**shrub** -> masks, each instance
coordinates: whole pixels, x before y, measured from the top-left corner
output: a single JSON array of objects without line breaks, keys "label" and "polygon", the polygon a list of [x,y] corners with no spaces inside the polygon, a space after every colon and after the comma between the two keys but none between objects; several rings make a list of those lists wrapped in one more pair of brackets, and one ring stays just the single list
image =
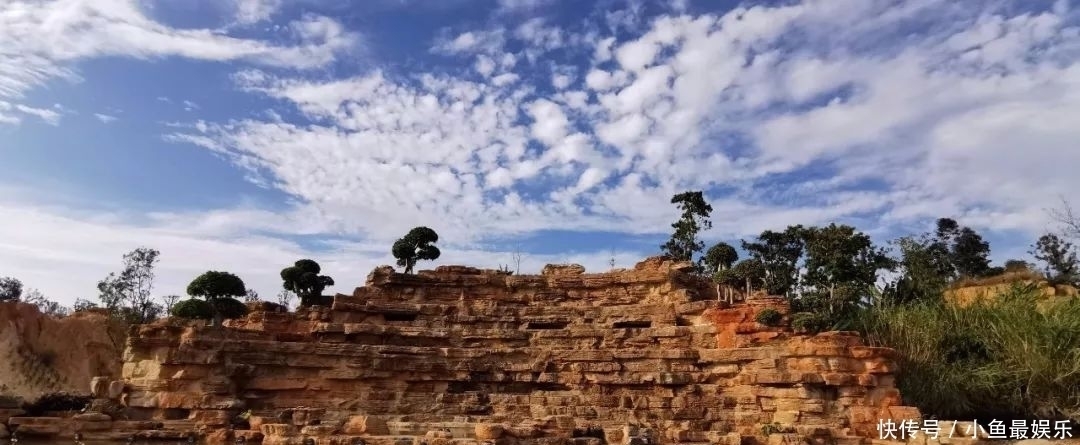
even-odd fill
[{"label": "shrub", "polygon": [[209,303],[201,299],[191,298],[193,299],[183,300],[175,304],[171,310],[171,315],[182,318],[189,319],[208,319],[212,318],[212,309]]},{"label": "shrub", "polygon": [[50,412],[79,411],[86,407],[92,400],[91,396],[71,394],[61,392],[45,394],[33,402],[24,405],[23,409],[30,416],[36,417],[45,415],[45,413]]},{"label": "shrub", "polygon": [[1035,303],[1037,295],[1029,286],[1015,286],[1001,295],[963,308],[939,302],[869,308],[859,317],[860,327],[870,345],[891,347],[898,351],[897,384],[907,403],[917,406],[925,415],[953,419],[990,418],[1063,419],[1080,420],[1080,301],[1073,300],[1039,311]]},{"label": "shrub", "polygon": [[212,300],[217,309],[224,319],[232,319],[244,317],[248,312],[247,306],[242,302],[233,298],[216,298]]},{"label": "shrub", "polygon": [[808,312],[793,314],[791,324],[793,329],[797,332],[814,334],[828,330],[831,326],[827,318],[823,314]]},{"label": "shrub", "polygon": [[216,307],[224,319],[229,319],[240,318],[244,316],[248,313],[248,307],[242,302],[233,298],[220,298],[212,299],[213,303],[201,299],[193,298],[192,299],[184,300],[174,305],[171,314],[181,318],[207,320],[213,318],[213,309],[211,303]]},{"label": "shrub", "polygon": [[782,319],[782,314],[774,308],[765,308],[758,312],[755,317],[755,321],[766,326],[778,326]]}]

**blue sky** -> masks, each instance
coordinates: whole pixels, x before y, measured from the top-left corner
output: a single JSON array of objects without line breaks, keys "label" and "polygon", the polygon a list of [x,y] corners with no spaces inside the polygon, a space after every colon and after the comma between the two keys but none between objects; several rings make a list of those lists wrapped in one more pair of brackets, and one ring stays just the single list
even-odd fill
[{"label": "blue sky", "polygon": [[388,246],[412,226],[427,225],[441,233],[444,256],[434,264],[465,264],[495,268],[520,252],[523,273],[551,262],[578,262],[593,270],[605,269],[611,256],[621,268],[657,252],[678,212],[668,200],[681,190],[704,189],[715,210],[707,242],[730,241],[791,224],[851,223],[882,241],[927,229],[934,219],[947,215],[980,230],[992,243],[995,260],[1023,256],[1035,236],[1053,227],[1044,210],[1078,197],[1080,155],[1080,16],[1068,1],[828,0],[745,2],[724,1],[416,0],[191,0],[15,0],[0,4],[0,271],[62,302],[93,296],[95,282],[120,266],[121,254],[141,245],[161,250],[157,293],[181,293],[188,280],[207,269],[235,271],[266,298],[278,292],[278,270],[299,258],[316,258],[338,282],[335,291],[350,292],[375,265],[392,263]]}]

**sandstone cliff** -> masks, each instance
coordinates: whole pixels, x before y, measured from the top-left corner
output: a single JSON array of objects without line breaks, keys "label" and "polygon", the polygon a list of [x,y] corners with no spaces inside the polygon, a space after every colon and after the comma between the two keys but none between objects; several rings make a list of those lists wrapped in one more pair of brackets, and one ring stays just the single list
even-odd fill
[{"label": "sandstone cliff", "polygon": [[[169,429],[214,430],[217,440],[233,434],[270,444],[344,443],[447,445],[451,443],[548,444],[752,443],[755,438],[783,441],[801,438],[819,443],[870,443],[878,419],[918,419],[918,410],[903,406],[893,383],[893,350],[863,346],[858,336],[847,332],[797,336],[786,326],[788,309],[782,298],[754,298],[732,305],[716,300],[715,286],[686,273],[687,265],[652,258],[631,269],[589,275],[579,266],[548,266],[541,275],[516,276],[454,265],[404,276],[387,267],[376,269],[352,295],[336,295],[332,306],[291,313],[256,312],[221,329],[173,320],[140,327],[128,340],[122,384],[129,421],[152,420]],[[786,314],[778,327],[763,326],[752,320],[765,307]],[[251,409],[248,425],[234,432],[223,428],[235,414]]]},{"label": "sandstone cliff", "polygon": [[991,299],[1010,291],[1012,287],[1017,285],[1032,286],[1039,296],[1039,303],[1040,307],[1078,297],[1077,289],[1068,285],[1051,285],[1041,274],[1024,270],[1022,271],[1005,273],[1001,275],[982,279],[963,282],[945,292],[944,297],[947,301],[962,307],[967,306],[977,301]]},{"label": "sandstone cliff", "polygon": [[0,363],[0,395],[15,396],[30,400],[46,393],[62,391],[86,393],[88,379],[101,375],[119,376],[121,367],[122,332],[112,329],[112,336],[107,328],[107,317],[99,313],[83,312],[59,319],[42,314],[33,304],[2,302],[0,306]]}]

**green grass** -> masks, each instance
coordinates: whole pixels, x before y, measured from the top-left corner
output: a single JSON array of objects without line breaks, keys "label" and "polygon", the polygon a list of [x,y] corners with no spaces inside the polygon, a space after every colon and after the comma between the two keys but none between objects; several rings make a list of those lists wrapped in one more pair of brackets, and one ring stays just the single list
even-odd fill
[{"label": "green grass", "polygon": [[947,419],[1025,418],[1034,419],[1080,420],[1080,302],[1073,300],[1042,311],[1036,310],[1035,293],[1030,287],[1016,286],[996,299],[961,308],[942,303],[920,303],[902,306],[884,306],[865,309],[854,321],[871,345],[898,349],[900,371],[897,376],[897,383],[906,404],[919,407],[924,415]]}]

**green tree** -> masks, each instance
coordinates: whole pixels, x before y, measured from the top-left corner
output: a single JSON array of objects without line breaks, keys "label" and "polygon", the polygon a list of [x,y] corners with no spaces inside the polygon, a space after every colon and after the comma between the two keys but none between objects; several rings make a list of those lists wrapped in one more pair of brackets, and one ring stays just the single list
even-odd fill
[{"label": "green tree", "polygon": [[710,247],[702,258],[703,269],[714,274],[714,281],[716,281],[716,288],[718,299],[731,302],[733,299],[731,292],[731,287],[740,287],[729,285],[724,288],[724,283],[720,282],[715,275],[731,268],[738,259],[738,254],[734,247],[726,243],[721,242]]},{"label": "green tree", "polygon": [[434,245],[438,240],[438,234],[430,228],[421,226],[413,228],[406,235],[395,242],[392,247],[392,254],[397,260],[398,267],[405,267],[405,274],[412,273],[414,266],[418,260],[436,260],[441,254],[440,250]]},{"label": "green tree", "polygon": [[1005,272],[1015,272],[1029,270],[1033,268],[1027,261],[1015,259],[1009,259],[1004,264],[1004,268]]},{"label": "green tree", "polygon": [[757,259],[764,268],[765,272],[764,289],[771,295],[787,295],[797,286],[799,277],[799,261],[803,254],[804,248],[803,234],[804,228],[801,224],[787,227],[783,232],[766,230],[759,235],[756,241],[751,242],[743,241],[742,246],[749,254],[753,258]]},{"label": "green tree", "polygon": [[154,320],[165,308],[153,302],[151,293],[155,276],[154,268],[159,259],[159,251],[150,248],[140,247],[128,253],[123,256],[123,268],[119,274],[111,273],[96,285],[100,293],[99,299],[104,307],[112,314],[130,323],[141,324]]},{"label": "green tree", "polygon": [[764,286],[766,274],[764,265],[757,258],[749,258],[734,264],[731,268],[719,271],[714,275],[714,279],[717,283],[734,288],[739,288],[744,290],[745,294],[750,294],[756,285],[760,288]]},{"label": "green tree", "polygon": [[23,290],[23,285],[21,281],[15,278],[9,277],[2,277],[0,280],[0,302],[7,301],[19,301],[21,298]]},{"label": "green tree", "polygon": [[805,270],[803,282],[811,298],[823,307],[814,308],[813,312],[822,312],[833,321],[840,321],[864,299],[871,295],[877,279],[877,271],[884,269],[891,269],[895,267],[894,261],[887,256],[884,250],[874,246],[869,236],[850,226],[831,224],[825,227],[812,227],[802,231],[806,257],[804,266]]},{"label": "green tree", "polygon": [[990,275],[992,271],[989,259],[990,249],[989,244],[975,231],[968,227],[962,227],[954,220],[950,218],[939,218],[936,223],[934,250],[946,250],[953,270],[950,275],[953,279],[964,277],[976,278]]},{"label": "green tree", "polygon": [[708,249],[702,259],[707,270],[714,272],[731,268],[739,258],[736,249],[728,243],[720,242]]},{"label": "green tree", "polygon": [[326,287],[334,285],[334,280],[328,276],[319,275],[322,267],[312,259],[302,259],[295,262],[294,265],[283,269],[280,274],[283,281],[283,286],[285,290],[295,293],[300,299],[300,307],[306,307],[318,304]]},{"label": "green tree", "polygon": [[1056,234],[1049,233],[1041,236],[1033,246],[1030,252],[1035,258],[1045,264],[1045,272],[1048,280],[1055,284],[1069,284],[1076,285],[1080,279],[1080,263],[1073,245]]},{"label": "green tree", "polygon": [[896,258],[899,275],[887,285],[882,293],[882,298],[885,302],[893,304],[903,304],[918,301],[933,301],[939,299],[955,273],[950,257],[947,244],[928,234],[902,237],[892,243],[899,252],[899,258]]},{"label": "green tree", "polygon": [[992,271],[989,258],[990,250],[989,244],[977,232],[967,227],[963,227],[956,237],[951,250],[953,262],[958,274],[963,277],[981,277],[991,275]]},{"label": "green tree", "polygon": [[[670,239],[664,244],[660,246],[665,255],[675,260],[692,262],[694,255],[704,249],[704,243],[697,238],[700,231],[710,229],[712,225],[709,217],[713,209],[705,200],[702,191],[688,191],[674,195],[670,201],[682,211],[681,218],[671,225],[674,231]],[[699,263],[699,269],[703,269]]]},{"label": "green tree", "polygon": [[246,294],[245,284],[239,277],[229,272],[215,271],[207,271],[194,279],[187,287],[187,293],[194,297],[201,297],[207,300],[210,304],[214,314],[214,326],[220,326],[224,315],[219,310],[214,300],[224,298],[240,298]]},{"label": "green tree", "polygon": [[214,312],[209,302],[194,298],[182,300],[170,307],[170,314],[173,316],[186,319],[199,319],[206,320],[213,319]]}]

